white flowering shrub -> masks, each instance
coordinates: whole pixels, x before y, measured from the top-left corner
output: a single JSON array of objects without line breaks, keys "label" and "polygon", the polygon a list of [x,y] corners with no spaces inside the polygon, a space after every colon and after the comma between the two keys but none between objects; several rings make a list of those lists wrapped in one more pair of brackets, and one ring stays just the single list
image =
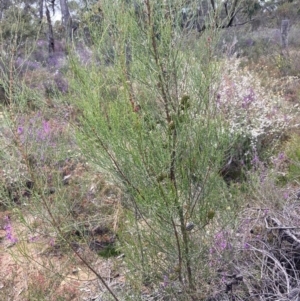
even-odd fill
[{"label": "white flowering shrub", "polygon": [[250,147],[246,152],[251,152],[256,153],[262,151],[263,148],[271,146],[274,142],[285,134],[290,127],[294,126],[295,118],[298,112],[298,108],[285,101],[283,96],[272,88],[272,80],[274,86],[279,85],[278,80],[270,78],[270,88],[262,86],[261,81],[256,73],[247,68],[240,69],[241,60],[237,59],[230,59],[224,62],[222,78],[218,93],[216,97],[217,106],[219,111],[229,123],[231,132],[239,135],[247,141]]}]

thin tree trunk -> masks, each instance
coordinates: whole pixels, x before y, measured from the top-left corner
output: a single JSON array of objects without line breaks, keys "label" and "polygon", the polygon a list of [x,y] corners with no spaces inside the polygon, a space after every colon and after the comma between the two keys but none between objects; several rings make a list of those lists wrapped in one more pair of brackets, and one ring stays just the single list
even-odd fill
[{"label": "thin tree trunk", "polygon": [[43,18],[44,4],[44,0],[39,0],[39,17],[41,23]]},{"label": "thin tree trunk", "polygon": [[46,4],[45,6],[46,10],[46,14],[48,26],[48,46],[49,54],[50,56],[53,52],[54,54],[54,37],[52,24],[49,10]]},{"label": "thin tree trunk", "polygon": [[72,38],[72,19],[69,10],[67,0],[60,0],[61,11],[62,17],[62,25],[64,26],[67,39],[68,40]]},{"label": "thin tree trunk", "polygon": [[288,36],[289,24],[289,20],[282,20],[281,25],[281,34],[282,48],[287,48],[288,46]]}]

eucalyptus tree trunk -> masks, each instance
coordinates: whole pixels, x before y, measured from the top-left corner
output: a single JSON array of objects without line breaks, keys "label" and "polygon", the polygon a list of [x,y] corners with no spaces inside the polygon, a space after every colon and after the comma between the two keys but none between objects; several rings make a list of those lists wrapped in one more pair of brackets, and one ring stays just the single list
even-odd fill
[{"label": "eucalyptus tree trunk", "polygon": [[39,0],[38,4],[39,6],[39,17],[41,23],[43,18],[44,4],[44,0]]},{"label": "eucalyptus tree trunk", "polygon": [[282,20],[281,25],[281,36],[282,44],[282,48],[287,48],[288,46],[288,36],[289,24],[289,20]]},{"label": "eucalyptus tree trunk", "polygon": [[47,32],[48,40],[48,48],[49,54],[50,56],[53,52],[54,54],[54,37],[52,24],[49,10],[47,6],[48,5],[45,5],[46,9],[46,14],[48,26],[48,34]]},{"label": "eucalyptus tree trunk", "polygon": [[72,37],[72,19],[69,10],[67,0],[60,0],[61,11],[62,17],[62,25],[64,26],[67,40],[71,39]]}]

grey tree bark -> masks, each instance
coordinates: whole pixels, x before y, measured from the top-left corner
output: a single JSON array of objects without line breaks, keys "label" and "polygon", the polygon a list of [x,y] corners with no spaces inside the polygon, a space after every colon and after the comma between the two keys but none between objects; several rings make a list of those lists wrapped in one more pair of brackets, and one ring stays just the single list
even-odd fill
[{"label": "grey tree bark", "polygon": [[45,6],[46,10],[46,14],[48,26],[48,35],[47,33],[48,39],[48,48],[49,54],[50,56],[53,52],[54,54],[54,43],[55,43],[52,24],[49,10],[46,4]]},{"label": "grey tree bark", "polygon": [[44,0],[39,0],[39,4],[38,2],[39,8],[39,17],[41,23],[43,18],[44,4]]},{"label": "grey tree bark", "polygon": [[287,48],[288,46],[288,36],[289,24],[289,20],[285,19],[287,20],[282,20],[281,25],[281,34],[282,46],[283,48]]},{"label": "grey tree bark", "polygon": [[62,17],[62,25],[64,26],[67,40],[71,39],[72,37],[72,19],[70,14],[68,5],[67,0],[60,0],[61,11]]}]

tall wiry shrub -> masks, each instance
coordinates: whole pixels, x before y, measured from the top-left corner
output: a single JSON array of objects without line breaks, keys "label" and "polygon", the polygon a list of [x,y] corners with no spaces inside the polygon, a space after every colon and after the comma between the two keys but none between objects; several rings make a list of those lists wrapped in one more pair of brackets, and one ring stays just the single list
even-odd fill
[{"label": "tall wiry shrub", "polygon": [[[228,205],[227,188],[218,173],[229,145],[229,134],[226,130],[226,122],[216,113],[214,89],[218,80],[219,64],[212,55],[217,33],[209,29],[201,35],[192,30],[182,30],[180,23],[183,1],[145,1],[140,7],[130,6],[124,1],[114,5],[109,1],[102,1],[103,29],[94,46],[97,63],[84,67],[73,57],[72,66],[74,99],[81,115],[77,132],[82,152],[101,170],[106,172],[112,181],[123,187],[127,197],[124,205],[127,223],[120,226],[120,237],[123,250],[132,273],[135,283],[148,284],[170,279],[173,284],[163,287],[174,292],[175,286],[187,296],[196,296],[201,277],[209,270],[206,234],[207,228],[217,224],[221,228],[223,212]],[[107,53],[111,54],[111,60],[106,60]]]}]

